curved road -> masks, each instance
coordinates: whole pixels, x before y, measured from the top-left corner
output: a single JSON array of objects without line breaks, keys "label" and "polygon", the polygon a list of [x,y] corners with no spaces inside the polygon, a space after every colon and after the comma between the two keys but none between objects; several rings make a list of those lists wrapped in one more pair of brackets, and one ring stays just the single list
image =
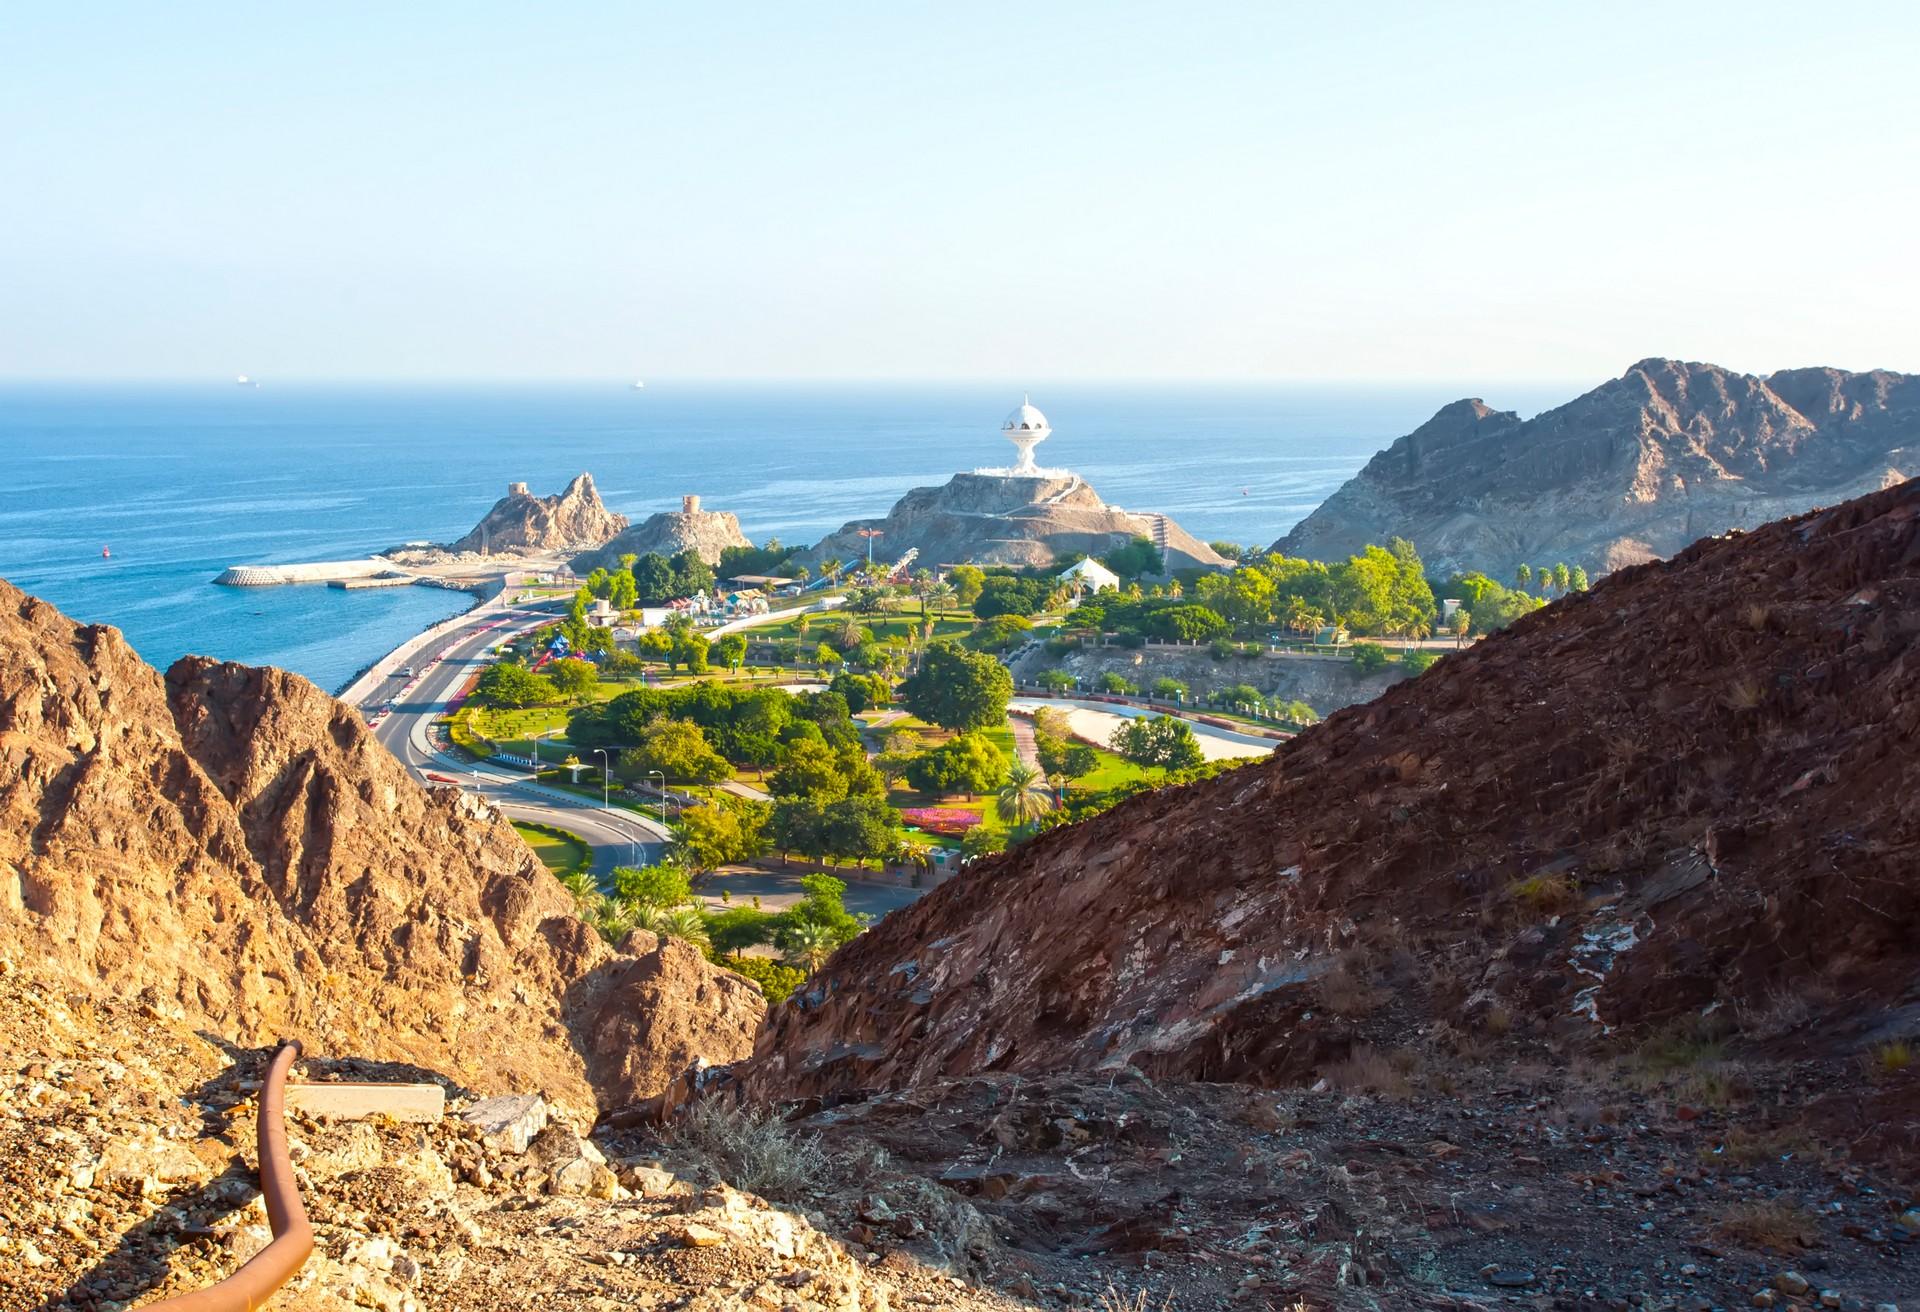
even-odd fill
[{"label": "curved road", "polygon": [[370,720],[390,700],[395,708],[376,723],[373,735],[422,782],[450,782],[481,795],[510,818],[552,825],[578,835],[592,846],[594,872],[603,882],[615,866],[647,864],[658,860],[668,835],[661,826],[619,806],[604,810],[598,803],[533,781],[528,775],[487,763],[474,763],[433,750],[427,730],[467,679],[485,665],[485,649],[513,634],[554,621],[553,613],[524,606],[491,604],[474,609],[462,623],[449,627],[413,657],[415,676],[387,678],[359,703]]}]

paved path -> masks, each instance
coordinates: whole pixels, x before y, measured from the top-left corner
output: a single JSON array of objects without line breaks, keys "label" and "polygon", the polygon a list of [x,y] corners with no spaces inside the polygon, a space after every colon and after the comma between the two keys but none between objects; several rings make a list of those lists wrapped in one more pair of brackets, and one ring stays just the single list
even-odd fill
[{"label": "paved path", "polygon": [[[752,905],[752,897],[759,896],[762,910],[781,911],[801,901],[805,894],[800,882],[803,872],[786,873],[756,870],[724,869],[705,877],[696,892],[711,911]],[[876,920],[918,899],[926,890],[871,883],[854,879],[846,879],[845,905],[852,913],[872,915]],[[718,895],[723,888],[731,894],[731,902],[723,902]]]},{"label": "paved path", "polygon": [[[1010,709],[1024,709],[1030,713],[1038,707],[1047,706],[1062,710],[1073,732],[1087,741],[1103,745],[1109,742],[1115,729],[1126,719],[1155,718],[1160,712],[1120,704],[1078,701],[1065,699],[1016,697],[1010,704]],[[1281,744],[1277,741],[1188,721],[1207,760],[1240,759],[1269,755]]]},{"label": "paved path", "polygon": [[619,807],[604,810],[599,802],[536,783],[526,774],[436,751],[427,730],[468,678],[484,667],[486,649],[512,634],[553,621],[553,613],[514,605],[491,605],[471,611],[462,623],[447,627],[414,655],[415,676],[389,678],[364,697],[361,706],[369,715],[390,699],[396,707],[373,728],[374,736],[423,782],[456,784],[488,799],[510,818],[547,824],[577,834],[592,847],[594,872],[603,878],[615,867],[658,861],[668,834],[657,824]]},{"label": "paved path", "polygon": [[1028,716],[1008,715],[1008,724],[1019,759],[1038,771],[1042,768],[1037,753],[1037,744],[1032,719]]}]

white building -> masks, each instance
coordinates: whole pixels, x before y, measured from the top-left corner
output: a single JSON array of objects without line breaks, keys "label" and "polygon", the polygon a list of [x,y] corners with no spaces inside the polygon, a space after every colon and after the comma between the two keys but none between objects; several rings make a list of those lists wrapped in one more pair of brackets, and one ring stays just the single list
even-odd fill
[{"label": "white building", "polygon": [[1121,581],[1115,573],[1096,560],[1087,557],[1056,575],[1058,581],[1068,584],[1078,590],[1093,592],[1109,589],[1118,590]]}]

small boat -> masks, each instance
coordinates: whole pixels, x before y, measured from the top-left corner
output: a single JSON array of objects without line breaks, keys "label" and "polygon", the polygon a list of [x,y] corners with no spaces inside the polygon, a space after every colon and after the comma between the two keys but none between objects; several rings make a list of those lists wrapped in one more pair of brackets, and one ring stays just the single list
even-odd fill
[{"label": "small boat", "polygon": [[257,388],[259,383],[246,375],[242,374],[237,376],[235,381],[237,386],[248,388]]},{"label": "small boat", "polygon": [[631,390],[645,390],[645,384],[643,380],[635,380],[631,385]]},{"label": "small boat", "polygon": [[102,552],[101,554],[103,559],[110,559],[111,555],[110,546],[103,546]]}]

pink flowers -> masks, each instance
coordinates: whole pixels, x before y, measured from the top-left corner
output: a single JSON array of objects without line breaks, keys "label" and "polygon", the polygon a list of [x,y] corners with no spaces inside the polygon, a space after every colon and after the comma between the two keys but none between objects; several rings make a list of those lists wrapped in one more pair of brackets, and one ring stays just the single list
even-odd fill
[{"label": "pink flowers", "polygon": [[983,812],[941,807],[924,808],[902,808],[901,814],[906,823],[924,831],[938,834],[960,836],[983,821]]}]

